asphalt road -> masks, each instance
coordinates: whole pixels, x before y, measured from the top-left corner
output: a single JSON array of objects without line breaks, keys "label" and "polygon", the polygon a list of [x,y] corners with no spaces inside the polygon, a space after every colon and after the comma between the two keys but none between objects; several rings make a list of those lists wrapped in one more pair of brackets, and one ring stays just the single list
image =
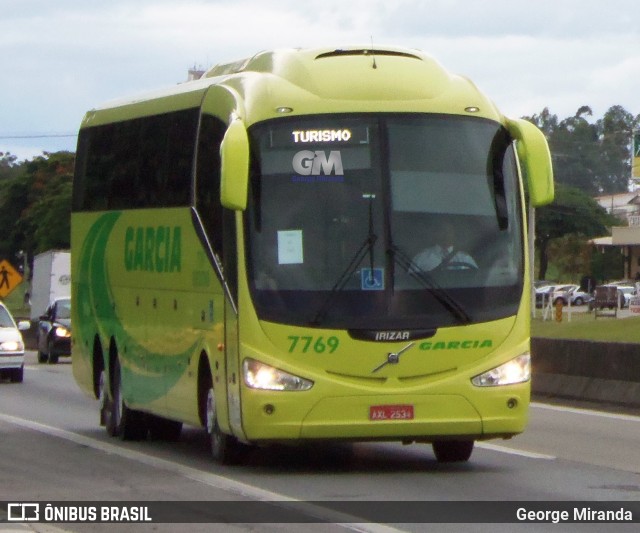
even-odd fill
[{"label": "asphalt road", "polygon": [[[437,464],[429,446],[374,443],[255,449],[243,466],[224,467],[211,461],[202,429],[186,427],[179,442],[125,442],[108,437],[98,423],[97,402],[83,395],[75,384],[68,360],[56,365],[38,365],[34,354],[29,352],[24,384],[0,383],[0,501],[115,501],[122,502],[155,501],[182,502],[257,501],[314,502],[325,501],[372,502],[436,501],[490,502],[486,505],[517,500],[528,502],[587,501],[639,502],[640,493],[640,417],[557,405],[533,403],[529,428],[524,434],[509,441],[493,441],[478,444],[469,463],[452,465]],[[0,524],[0,530],[75,531],[114,531],[300,531],[300,524],[228,524],[210,523],[182,525],[155,523],[146,525],[68,524]],[[429,528],[425,523],[305,524],[303,530],[318,531],[514,531],[516,524],[476,524],[473,517],[460,518],[473,524],[438,524]],[[566,524],[521,525],[522,531],[602,531],[604,525]],[[325,520],[340,521],[332,511],[314,508],[309,513],[320,513]],[[632,531],[635,525],[606,524],[606,531]],[[222,511],[214,505],[210,513]]]}]

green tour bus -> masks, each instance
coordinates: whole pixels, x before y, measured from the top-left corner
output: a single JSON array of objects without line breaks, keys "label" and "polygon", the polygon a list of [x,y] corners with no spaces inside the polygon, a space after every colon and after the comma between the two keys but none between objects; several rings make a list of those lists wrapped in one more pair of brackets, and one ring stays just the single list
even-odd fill
[{"label": "green tour bus", "polygon": [[[430,443],[438,461],[467,461],[477,440],[509,438],[525,430],[530,396],[530,287],[525,209],[553,201],[551,156],[544,135],[528,121],[507,118],[467,79],[450,73],[425,53],[397,47],[355,47],[276,50],[210,69],[202,78],[138,97],[111,102],[87,112],[80,128],[74,181],[72,223],[73,373],[82,389],[99,400],[100,420],[110,435],[127,439],[178,438],[184,423],[206,429],[214,458],[224,463],[241,462],[247,448],[276,442],[349,441],[392,441]],[[443,234],[455,235],[455,243],[439,244]],[[437,265],[430,250],[440,246]]]}]

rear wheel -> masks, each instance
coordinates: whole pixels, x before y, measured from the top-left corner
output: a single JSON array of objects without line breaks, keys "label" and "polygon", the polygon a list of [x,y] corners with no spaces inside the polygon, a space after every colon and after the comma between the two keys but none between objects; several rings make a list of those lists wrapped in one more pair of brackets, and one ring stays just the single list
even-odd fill
[{"label": "rear wheel", "polygon": [[474,440],[463,440],[457,441],[453,440],[451,441],[437,441],[432,443],[433,450],[436,457],[437,461],[442,463],[461,462],[469,461],[474,445]]},{"label": "rear wheel", "polygon": [[111,400],[106,387],[106,372],[103,368],[100,372],[98,384],[98,393],[100,420],[100,425],[105,426],[109,417],[111,413],[111,409],[110,404]]},{"label": "rear wheel", "polygon": [[124,440],[139,440],[146,438],[147,432],[146,420],[144,414],[138,411],[128,408],[125,403],[122,394],[121,371],[120,363],[117,357],[114,363],[111,398],[104,402],[105,424],[108,434],[112,436],[119,436]]}]

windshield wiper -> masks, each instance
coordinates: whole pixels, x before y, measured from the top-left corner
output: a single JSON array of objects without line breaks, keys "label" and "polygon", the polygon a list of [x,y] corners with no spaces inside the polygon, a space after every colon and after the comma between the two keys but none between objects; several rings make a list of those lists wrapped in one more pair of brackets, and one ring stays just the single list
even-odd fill
[{"label": "windshield wiper", "polygon": [[370,269],[369,276],[374,277],[374,246],[378,238],[373,229],[373,217],[372,204],[376,194],[363,194],[362,198],[369,200],[368,223],[368,235],[355,254],[350,262],[331,289],[326,299],[311,321],[311,325],[319,325],[324,319],[333,302],[335,297],[344,287],[363,260],[367,254],[369,255]]},{"label": "windshield wiper", "polygon": [[407,273],[419,282],[425,287],[429,289],[431,293],[438,301],[445,308],[462,324],[467,324],[471,322],[471,318],[461,304],[451,296],[451,294],[437,283],[432,276],[418,267],[411,258],[410,258],[399,248],[395,244],[391,244],[389,248],[388,253],[392,255],[393,261],[399,264],[401,268],[405,269]]}]

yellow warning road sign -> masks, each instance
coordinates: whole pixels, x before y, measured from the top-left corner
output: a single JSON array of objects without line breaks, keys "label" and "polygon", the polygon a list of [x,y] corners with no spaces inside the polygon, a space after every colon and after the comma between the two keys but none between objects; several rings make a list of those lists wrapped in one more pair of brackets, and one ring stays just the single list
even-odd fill
[{"label": "yellow warning road sign", "polygon": [[22,274],[16,270],[7,260],[0,260],[0,298],[4,298],[14,290],[23,280]]}]

